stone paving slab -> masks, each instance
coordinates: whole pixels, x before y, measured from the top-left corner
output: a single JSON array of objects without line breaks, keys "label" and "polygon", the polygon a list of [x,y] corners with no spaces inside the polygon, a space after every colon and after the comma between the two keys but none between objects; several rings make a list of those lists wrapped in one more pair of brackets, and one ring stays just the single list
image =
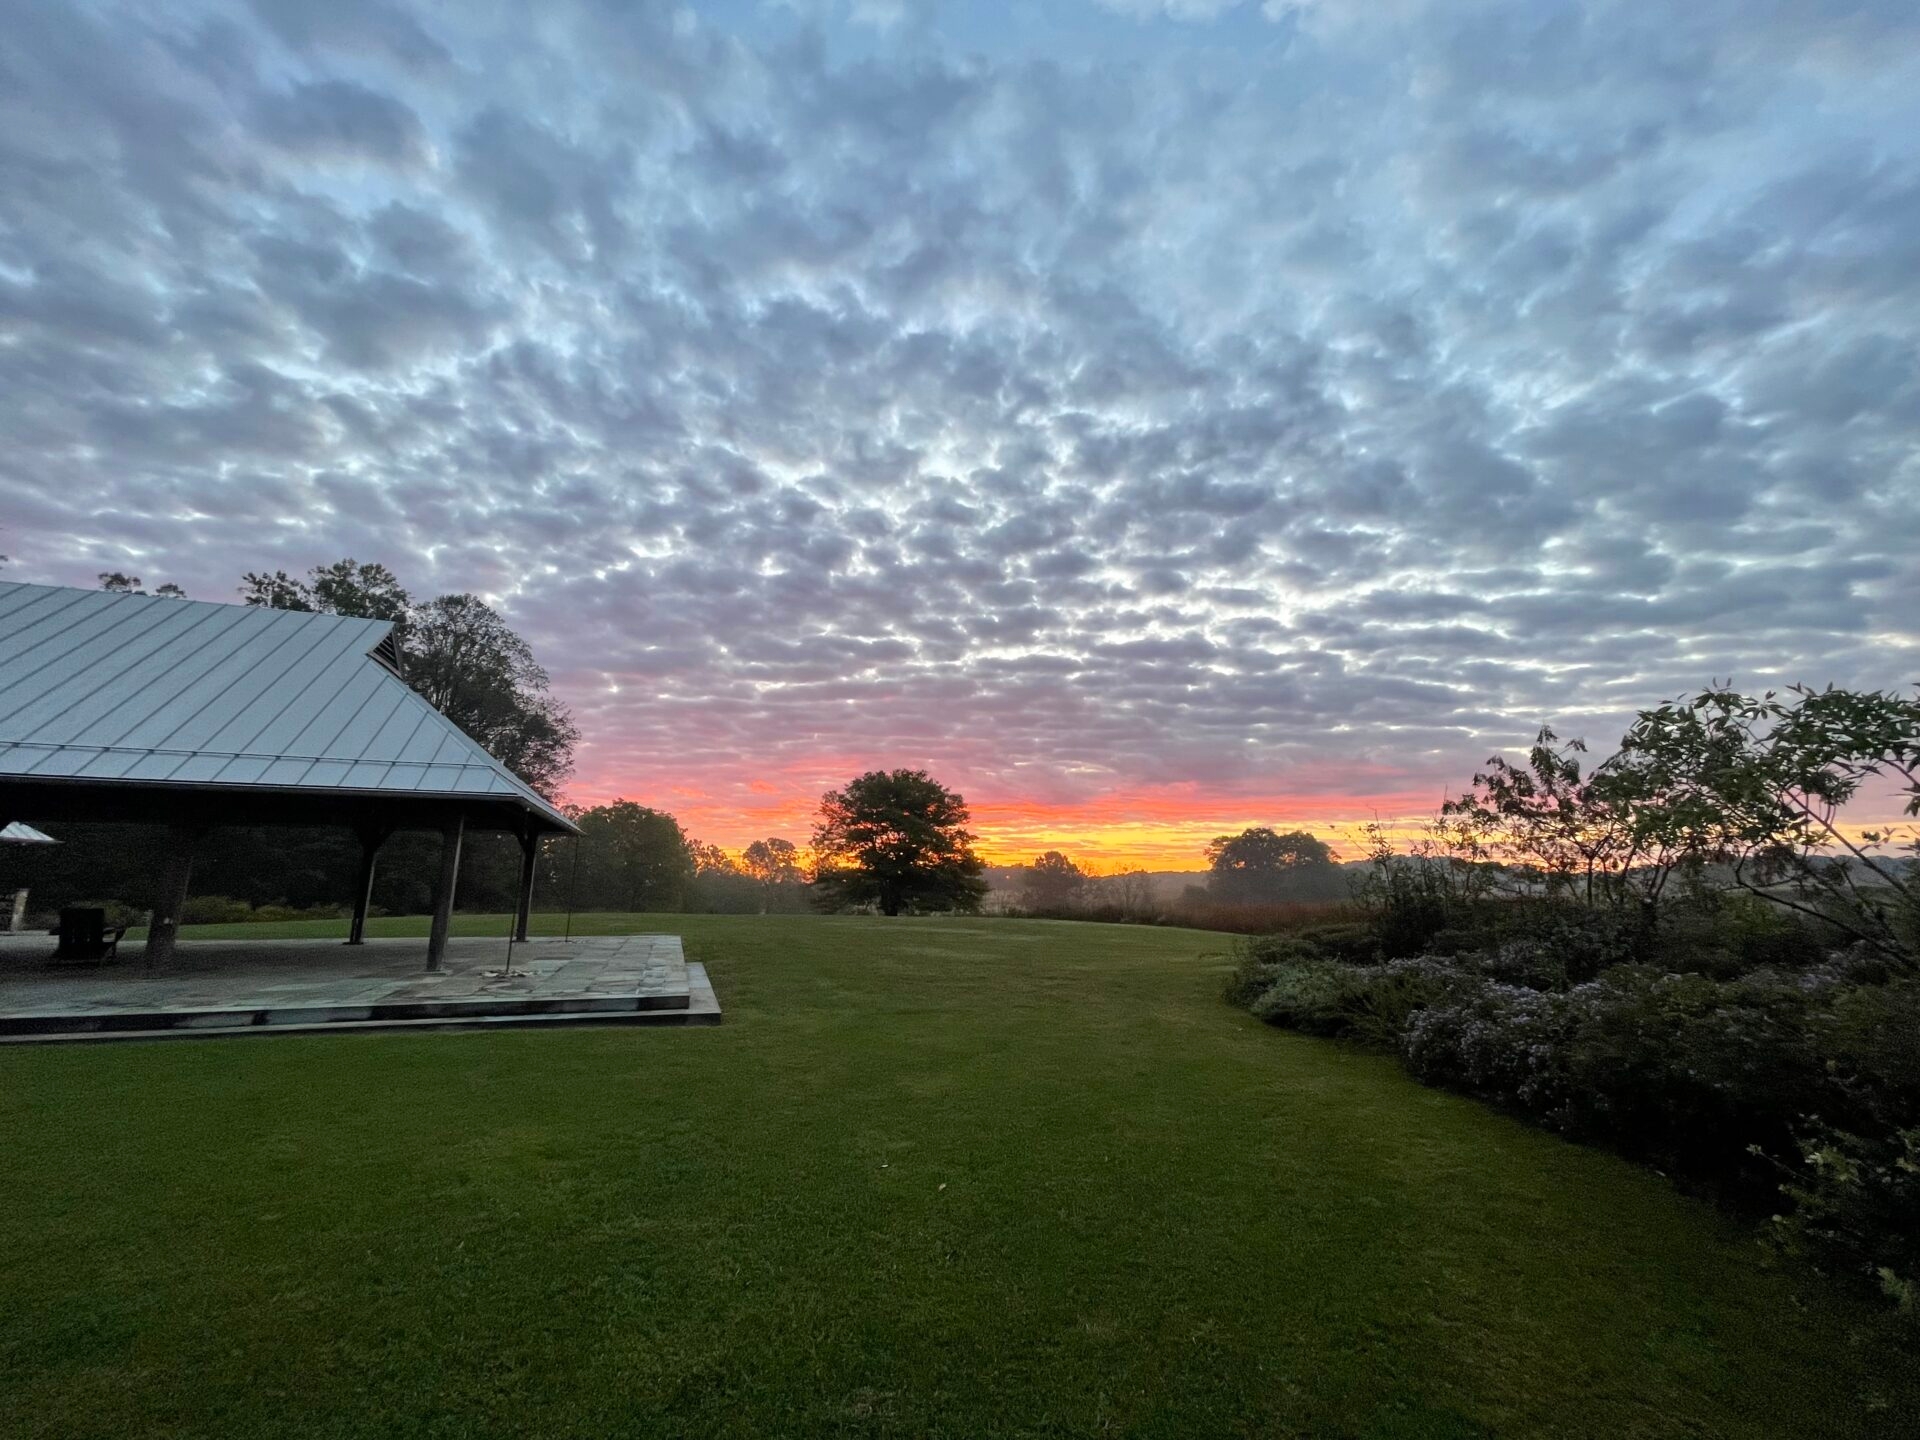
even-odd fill
[{"label": "stone paving slab", "polygon": [[721,1024],[723,1014],[703,966],[689,962],[690,1003],[687,1008],[609,1012],[582,1011],[525,1015],[489,1014],[441,1019],[374,1019],[197,1028],[183,1025],[147,1030],[105,1029],[73,1032],[0,1035],[0,1044],[95,1043],[129,1040],[231,1038],[274,1035],[374,1033],[420,1029],[482,1030],[504,1028],[550,1028],[588,1026],[704,1026]]},{"label": "stone paving slab", "polygon": [[48,966],[49,942],[23,936],[0,947],[0,1037],[105,1031],[142,1032],[180,1028],[205,1033],[228,1028],[272,1028],[349,1023],[455,1023],[487,1017],[547,1017],[685,1010],[691,1007],[689,970],[676,935],[638,935],[522,941],[512,947],[511,971],[505,939],[452,939],[439,972],[425,972],[425,940],[374,940],[353,948],[335,940],[181,942],[174,963],[160,970],[146,970],[135,949],[117,963],[81,969]]}]

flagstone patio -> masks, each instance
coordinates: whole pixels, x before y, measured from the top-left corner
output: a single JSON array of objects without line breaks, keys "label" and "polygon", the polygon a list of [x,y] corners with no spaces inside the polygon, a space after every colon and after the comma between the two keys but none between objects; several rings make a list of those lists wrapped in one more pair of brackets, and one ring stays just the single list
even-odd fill
[{"label": "flagstone patio", "polygon": [[509,945],[503,938],[451,940],[441,971],[426,971],[426,940],[374,940],[352,947],[335,940],[183,941],[166,968],[149,971],[131,948],[126,959],[86,968],[50,965],[51,939],[32,936],[6,937],[0,948],[0,1042],[119,1039],[461,1026],[588,1024],[713,1024],[721,1014],[703,966],[687,963],[676,935],[633,935],[562,940],[542,938]]}]

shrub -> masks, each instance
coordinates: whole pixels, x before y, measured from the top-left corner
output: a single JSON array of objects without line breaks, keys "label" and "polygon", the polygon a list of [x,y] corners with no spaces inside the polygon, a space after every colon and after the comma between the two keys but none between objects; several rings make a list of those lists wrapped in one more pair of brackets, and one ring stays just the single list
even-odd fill
[{"label": "shrub", "polygon": [[1394,957],[1413,956],[1427,951],[1441,932],[1458,925],[1463,917],[1463,906],[1448,865],[1432,859],[1395,856],[1382,848],[1357,888],[1384,953]]},{"label": "shrub", "polygon": [[1676,973],[1701,973],[1721,979],[1735,979],[1762,969],[1801,970],[1819,966],[1830,949],[1843,938],[1838,931],[1823,931],[1781,907],[1744,895],[1706,891],[1663,909],[1645,947],[1644,958]]},{"label": "shrub", "polygon": [[1378,935],[1364,920],[1315,925],[1295,931],[1293,936],[1325,958],[1353,963],[1371,963],[1382,959],[1383,951]]},{"label": "shrub", "polygon": [[1578,985],[1594,978],[1606,970],[1643,959],[1651,942],[1647,917],[1641,914],[1572,904],[1538,901],[1515,909],[1513,920],[1520,937],[1553,957],[1554,966],[1564,978],[1563,983]]},{"label": "shrub", "polygon": [[276,903],[258,906],[248,918],[255,921],[270,922],[344,918],[348,913],[344,906],[321,904],[299,907]]},{"label": "shrub", "polygon": [[1401,1049],[1410,1071],[1424,1083],[1458,1089],[1530,1115],[1559,1129],[1566,1125],[1570,1090],[1568,1033],[1574,1020],[1572,999],[1522,986],[1480,982],[1454,987],[1450,993],[1410,1016]]},{"label": "shrub", "polygon": [[1244,938],[1236,942],[1231,953],[1235,963],[1224,994],[1229,1003],[1248,1009],[1275,981],[1284,967],[1318,959],[1318,953],[1294,937],[1270,935]]},{"label": "shrub", "polygon": [[1920,1315],[1920,1127],[1903,1128],[1877,1138],[1818,1126],[1801,1139],[1797,1160],[1780,1190],[1794,1204],[1788,1213],[1772,1217],[1771,1232],[1783,1248],[1874,1281],[1906,1315]]},{"label": "shrub", "polygon": [[1644,967],[1621,967],[1569,994],[1575,1004],[1570,1063],[1575,1109],[1569,1127],[1584,1137],[1606,1141],[1629,1154],[1709,1184],[1728,1198],[1756,1204],[1772,1193],[1774,1175],[1754,1155],[1779,1157],[1792,1153],[1794,1128],[1803,1116],[1817,1112],[1833,1093],[1814,1048],[1810,1021],[1817,990],[1794,977],[1766,971],[1734,982],[1660,972]]},{"label": "shrub", "polygon": [[1349,1026],[1348,1005],[1355,991],[1345,967],[1314,961],[1275,966],[1264,990],[1252,1001],[1252,1013],[1267,1022],[1313,1034],[1336,1035],[1345,1033]]},{"label": "shrub", "polygon": [[1230,953],[1235,961],[1225,994],[1230,1003],[1246,1007],[1254,1001],[1288,967],[1349,961],[1357,950],[1369,961],[1378,953],[1364,946],[1364,937],[1355,938],[1346,926],[1321,926],[1285,934],[1254,935],[1237,939]]},{"label": "shrub", "polygon": [[1385,1049],[1397,1048],[1418,1013],[1439,1002],[1461,986],[1462,974],[1446,960],[1423,958],[1394,960],[1375,966],[1346,967],[1354,979],[1354,994],[1349,1006],[1351,1021],[1348,1033],[1361,1042]]},{"label": "shrub", "polygon": [[1241,1002],[1267,1022],[1313,1034],[1349,1036],[1367,1044],[1391,1048],[1406,1028],[1411,1014],[1445,993],[1459,978],[1446,966],[1428,959],[1357,965],[1321,958],[1298,938],[1247,945],[1229,988],[1229,997],[1246,996]]},{"label": "shrub", "polygon": [[1569,987],[1570,977],[1564,955],[1553,946],[1537,938],[1519,936],[1507,940],[1490,950],[1469,957],[1465,960],[1483,976],[1499,984],[1544,991],[1560,991]]},{"label": "shrub", "polygon": [[1420,1081],[1469,1093],[1579,1139],[1603,1143],[1763,1214],[1784,1193],[1791,1208],[1772,1222],[1778,1239],[1843,1273],[1873,1277],[1898,1303],[1913,1307],[1920,1290],[1920,978],[1885,979],[1883,958],[1857,947],[1800,970],[1762,968],[1730,979],[1639,964],[1612,964],[1584,983],[1568,985],[1559,955],[1543,940],[1515,935],[1491,953],[1353,963],[1329,954],[1320,929],[1239,940],[1228,996],[1270,1024],[1397,1049]]},{"label": "shrub", "polygon": [[1851,985],[1833,978],[1831,1003],[1815,1016],[1815,1042],[1818,1052],[1827,1058],[1862,1117],[1891,1127],[1920,1117],[1920,978],[1904,978],[1883,984]]}]

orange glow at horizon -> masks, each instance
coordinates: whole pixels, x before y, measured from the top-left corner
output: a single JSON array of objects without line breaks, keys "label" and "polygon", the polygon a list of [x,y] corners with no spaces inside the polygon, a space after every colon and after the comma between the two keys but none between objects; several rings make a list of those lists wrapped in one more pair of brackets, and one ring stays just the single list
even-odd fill
[{"label": "orange glow at horizon", "polygon": [[[1109,874],[1122,869],[1201,872],[1207,868],[1203,850],[1211,839],[1257,826],[1307,830],[1328,844],[1342,862],[1366,855],[1365,826],[1377,823],[1401,848],[1422,837],[1445,797],[1432,789],[1406,790],[1404,775],[1369,775],[1356,767],[1349,779],[1382,781],[1381,792],[1246,795],[1210,793],[1198,786],[1178,784],[1112,790],[1078,799],[1051,801],[983,796],[978,785],[955,784],[968,799],[977,851],[990,866],[1025,865],[1047,850],[1059,850],[1091,874]],[[630,776],[617,783],[581,783],[570,788],[567,799],[587,807],[624,799],[672,814],[690,838],[718,846],[736,856],[755,840],[779,836],[807,850],[821,794],[871,766],[847,756],[833,756],[746,778],[687,774]],[[1875,813],[1842,826],[1851,835],[1876,824],[1900,826],[1893,806],[1865,805]]]},{"label": "orange glow at horizon", "polygon": [[[1398,840],[1414,839],[1438,809],[1438,797],[1424,794],[1249,796],[1207,795],[1179,786],[1112,792],[1080,801],[1049,802],[968,797],[977,852],[991,865],[1025,864],[1047,850],[1059,850],[1093,874],[1135,867],[1159,871],[1203,871],[1205,845],[1215,837],[1263,825],[1280,830],[1306,829],[1328,843],[1342,861],[1365,854],[1364,826],[1377,822]],[[681,779],[663,784],[653,777],[617,784],[575,785],[568,798],[589,807],[622,798],[672,813],[689,836],[736,854],[754,840],[778,836],[806,848],[822,792],[837,781],[809,785],[790,775],[773,784],[765,776],[727,786],[725,795],[703,791]]]}]

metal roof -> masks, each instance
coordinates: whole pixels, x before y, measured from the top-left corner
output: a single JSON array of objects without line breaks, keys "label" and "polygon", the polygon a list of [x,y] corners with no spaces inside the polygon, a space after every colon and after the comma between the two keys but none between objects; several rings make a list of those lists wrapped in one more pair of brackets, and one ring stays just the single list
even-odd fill
[{"label": "metal roof", "polygon": [[324,792],[426,800],[465,797],[518,803],[547,827],[574,830],[570,821],[409,687],[377,656],[393,627],[390,622],[248,606],[0,581],[0,781],[72,781],[260,791]]}]

